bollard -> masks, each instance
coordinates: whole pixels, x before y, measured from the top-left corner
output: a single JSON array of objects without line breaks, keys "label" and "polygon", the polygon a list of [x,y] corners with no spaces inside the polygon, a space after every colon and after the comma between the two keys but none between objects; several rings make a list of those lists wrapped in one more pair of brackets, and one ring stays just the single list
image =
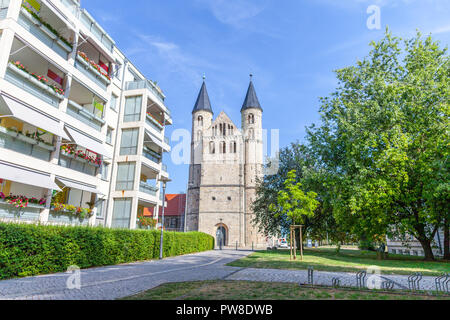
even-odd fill
[{"label": "bollard", "polygon": [[238,251],[238,242],[236,240],[236,251]]}]

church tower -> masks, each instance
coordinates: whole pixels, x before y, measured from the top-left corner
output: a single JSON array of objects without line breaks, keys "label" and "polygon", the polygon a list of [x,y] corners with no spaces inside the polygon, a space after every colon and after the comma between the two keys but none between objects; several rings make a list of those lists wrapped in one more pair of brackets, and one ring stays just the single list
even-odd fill
[{"label": "church tower", "polygon": [[205,78],[202,79],[204,80],[192,112],[191,152],[191,157],[189,173],[187,215],[186,220],[187,231],[197,231],[199,227],[198,224],[200,200],[200,190],[202,170],[203,153],[204,149],[203,143],[203,139],[206,129],[212,126],[213,113],[209,96],[206,87]]},{"label": "church tower", "polygon": [[262,120],[263,110],[259,102],[252,80],[251,74],[250,84],[241,110],[241,124],[243,135],[245,155],[244,175],[245,191],[244,206],[245,210],[244,215],[246,229],[245,234],[246,243],[260,243],[262,240],[257,231],[253,226],[252,221],[254,217],[252,208],[252,204],[256,197],[257,180],[263,178],[263,135]]}]

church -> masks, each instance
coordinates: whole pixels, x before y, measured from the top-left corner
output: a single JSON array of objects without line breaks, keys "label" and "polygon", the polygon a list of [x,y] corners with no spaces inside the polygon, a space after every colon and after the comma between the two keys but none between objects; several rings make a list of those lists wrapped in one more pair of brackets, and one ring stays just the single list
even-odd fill
[{"label": "church", "polygon": [[251,81],[241,111],[241,125],[240,129],[223,110],[214,120],[214,113],[204,80],[192,113],[192,136],[186,219],[187,231],[200,231],[211,235],[216,238],[217,245],[261,248],[266,246],[266,239],[253,224],[254,215],[252,211],[252,204],[255,199],[257,180],[263,178],[263,137],[262,122],[263,110],[259,102],[252,80]]}]

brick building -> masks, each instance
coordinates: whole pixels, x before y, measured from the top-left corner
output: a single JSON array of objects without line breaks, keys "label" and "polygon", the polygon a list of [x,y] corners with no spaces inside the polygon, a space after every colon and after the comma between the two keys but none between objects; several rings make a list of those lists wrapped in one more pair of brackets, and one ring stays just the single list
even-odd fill
[{"label": "brick building", "polygon": [[[165,230],[169,231],[173,231],[184,232],[184,222],[186,203],[186,194],[166,194],[166,202],[167,206],[165,210],[165,217],[164,226]],[[154,217],[154,208],[145,208],[144,211],[144,216],[149,217]],[[160,206],[158,218],[162,216],[162,209]]]}]

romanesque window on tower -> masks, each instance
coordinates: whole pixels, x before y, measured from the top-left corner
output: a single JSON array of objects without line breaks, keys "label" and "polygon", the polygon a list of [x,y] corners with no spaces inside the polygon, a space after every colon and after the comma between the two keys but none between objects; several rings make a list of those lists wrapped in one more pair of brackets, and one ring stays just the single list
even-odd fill
[{"label": "romanesque window on tower", "polygon": [[249,114],[248,119],[248,123],[250,124],[254,124],[255,122],[254,114]]},{"label": "romanesque window on tower", "polygon": [[210,151],[211,154],[215,154],[215,144],[214,142],[210,142],[210,147],[209,145]]},{"label": "romanesque window on tower", "polygon": [[226,124],[223,124],[223,136],[226,136],[226,132],[227,132],[226,128]]},{"label": "romanesque window on tower", "polygon": [[223,142],[221,142],[220,147],[220,149],[221,153],[226,154],[226,144],[223,140]]},{"label": "romanesque window on tower", "polygon": [[219,124],[219,127],[220,135],[223,135],[223,125],[221,124]]},{"label": "romanesque window on tower", "polygon": [[234,127],[232,126],[230,126],[230,134],[233,135],[234,135]]},{"label": "romanesque window on tower", "polygon": [[204,117],[200,116],[198,118],[198,124],[199,126],[203,126],[203,118]]},{"label": "romanesque window on tower", "polygon": [[236,153],[237,153],[237,143],[235,142],[233,142],[233,152]]}]

